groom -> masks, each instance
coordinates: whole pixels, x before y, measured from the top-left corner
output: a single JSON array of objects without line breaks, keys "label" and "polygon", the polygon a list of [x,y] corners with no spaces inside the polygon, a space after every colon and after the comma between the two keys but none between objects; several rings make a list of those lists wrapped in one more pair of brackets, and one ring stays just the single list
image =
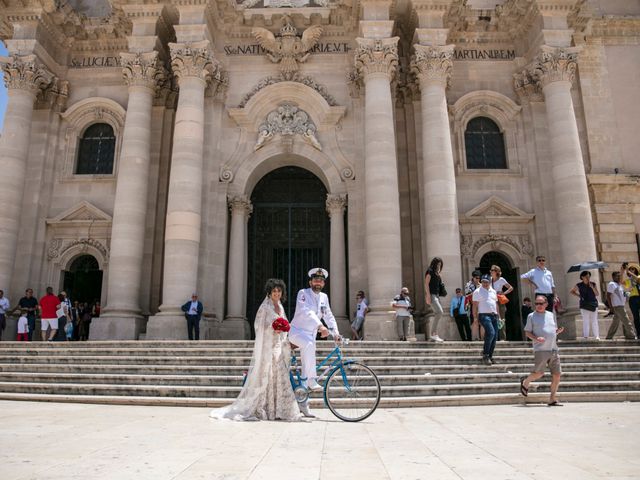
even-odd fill
[{"label": "groom", "polygon": [[[315,352],[316,348],[316,334],[319,333],[324,339],[328,336],[330,331],[335,340],[340,339],[336,321],[330,308],[328,296],[322,292],[328,273],[324,268],[313,268],[308,272],[310,288],[303,289],[298,292],[295,312],[289,333],[289,341],[301,349],[302,376],[306,378],[308,390],[315,391],[321,390],[322,386],[317,383],[316,360]],[[306,416],[312,417],[307,402],[300,405],[301,412]],[[325,322],[329,329],[323,325],[321,319]]]}]

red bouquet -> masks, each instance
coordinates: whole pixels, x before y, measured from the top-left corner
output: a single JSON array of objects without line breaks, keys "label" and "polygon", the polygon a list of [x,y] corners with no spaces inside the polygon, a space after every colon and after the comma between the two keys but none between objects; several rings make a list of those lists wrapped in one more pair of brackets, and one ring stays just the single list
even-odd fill
[{"label": "red bouquet", "polygon": [[285,318],[279,317],[277,319],[273,321],[272,326],[273,329],[278,332],[288,332],[290,329],[290,324]]}]

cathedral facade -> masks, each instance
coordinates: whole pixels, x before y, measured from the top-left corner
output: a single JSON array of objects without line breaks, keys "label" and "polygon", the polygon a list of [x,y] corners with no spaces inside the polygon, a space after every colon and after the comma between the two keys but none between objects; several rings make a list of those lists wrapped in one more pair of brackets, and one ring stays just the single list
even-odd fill
[{"label": "cathedral facade", "polygon": [[[622,261],[638,262],[640,114],[640,1],[617,0],[0,0],[0,35],[10,54],[0,60],[10,96],[0,144],[0,287],[14,304],[28,286],[41,294],[47,286],[67,290],[72,299],[102,303],[102,316],[92,326],[93,339],[185,339],[187,330],[180,306],[197,293],[205,306],[204,338],[250,338],[252,317],[263,298],[263,285],[270,276],[286,279],[289,311],[292,315],[296,290],[306,286],[306,271],[319,265],[329,270],[327,292],[344,334],[355,306],[355,292],[365,290],[371,309],[365,325],[367,339],[396,339],[390,300],[408,285],[418,312],[424,306],[423,277],[432,257],[444,259],[443,278],[450,296],[469,279],[471,272],[497,263],[515,289],[507,312],[512,338],[518,338],[520,299],[532,293],[518,278],[535,265],[535,255],[545,255],[568,313],[575,314],[577,305],[568,292],[579,278],[564,273],[571,264],[604,259],[614,271]],[[441,337],[454,338],[452,323],[441,322]]]}]

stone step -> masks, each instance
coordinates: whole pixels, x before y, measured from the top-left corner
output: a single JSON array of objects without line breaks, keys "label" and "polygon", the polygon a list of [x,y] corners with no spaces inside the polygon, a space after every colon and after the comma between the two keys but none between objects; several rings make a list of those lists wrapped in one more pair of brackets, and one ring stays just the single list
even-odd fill
[{"label": "stone step", "polygon": [[[40,394],[9,393],[0,392],[0,400],[44,401],[49,402],[125,405],[210,407],[221,407],[229,404],[233,400],[220,398],[164,397],[90,395]],[[407,397],[382,397],[380,403],[379,408],[400,408],[415,407],[492,405],[507,404],[534,405],[544,405],[548,400],[548,394],[542,393],[531,393],[525,398],[517,393],[466,395]],[[617,391],[613,392],[589,391],[581,392],[562,392],[558,395],[562,402],[568,403],[575,402],[617,402],[640,401],[640,391]],[[312,408],[324,408],[324,401],[319,398],[311,398],[310,403]]]},{"label": "stone step", "polygon": [[[51,383],[124,385],[203,386],[239,387],[242,383],[243,375],[157,375],[107,374],[93,375],[82,373],[42,373],[4,372],[0,375],[0,382],[23,383]],[[518,381],[521,377],[527,374],[527,369],[519,372],[500,372],[453,374],[431,374],[377,375],[382,386],[400,386],[454,384],[499,383]],[[562,381],[596,381],[600,382],[615,381],[640,380],[640,371],[610,371],[606,372],[564,372]]]},{"label": "stone step", "polygon": [[[0,355],[0,363],[49,364],[89,363],[94,364],[108,363],[113,364],[164,365],[250,365],[250,356],[103,356],[81,355],[52,356],[48,355]],[[422,365],[463,364],[476,364],[481,360],[480,354],[472,356],[405,356],[395,355],[383,356],[349,355],[348,358],[362,362],[370,366],[411,364]],[[640,353],[607,354],[583,352],[573,354],[561,353],[562,362],[573,363],[598,362],[640,362]],[[500,351],[496,351],[495,359],[501,363],[530,363],[532,359],[532,354],[502,356]]]},{"label": "stone step", "polygon": [[[236,398],[242,387],[212,386],[149,385],[116,385],[60,383],[42,383],[0,382],[0,392],[13,393],[80,395],[107,395],[176,397]],[[470,395],[505,393],[519,391],[519,382],[505,383],[457,384],[388,386],[382,388],[382,397],[388,397]],[[622,381],[592,382],[588,381],[570,382],[562,382],[562,392],[581,391],[640,391],[640,381],[628,380]],[[540,382],[531,387],[534,392],[548,392],[550,382]],[[319,397],[322,393],[314,393],[313,396]]]},{"label": "stone step", "polygon": [[[47,373],[61,373],[96,374],[102,375],[107,374],[170,375],[179,376],[202,375],[232,375],[239,376],[248,369],[248,365],[221,365],[217,366],[195,365],[191,366],[159,365],[95,364],[49,364],[27,363],[2,363],[0,367],[0,372]],[[486,366],[481,363],[465,365],[456,364],[446,365],[376,365],[374,369],[377,375],[403,375],[418,374],[422,375],[426,372],[433,374],[459,374],[466,375],[476,373],[509,372],[529,372],[532,367],[532,361],[525,363],[511,363],[507,362],[490,366]],[[630,371],[640,371],[640,362],[612,362],[568,363],[564,362],[562,367],[564,372],[596,372],[617,370]]]}]

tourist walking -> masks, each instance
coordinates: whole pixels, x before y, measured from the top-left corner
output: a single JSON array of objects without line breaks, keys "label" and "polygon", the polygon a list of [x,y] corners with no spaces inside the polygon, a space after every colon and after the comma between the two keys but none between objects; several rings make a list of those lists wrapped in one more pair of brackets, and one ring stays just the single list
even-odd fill
[{"label": "tourist walking", "polygon": [[28,340],[31,341],[33,340],[33,336],[36,328],[36,313],[38,306],[38,300],[34,297],[32,288],[27,288],[25,291],[25,296],[21,298],[18,303],[19,308],[27,311],[26,315],[28,323]]},{"label": "tourist walking", "polygon": [[466,305],[466,299],[462,292],[462,288],[456,288],[456,295],[452,300],[450,306],[450,314],[455,320],[461,340],[464,341],[471,341],[472,338],[468,312]]},{"label": "tourist walking", "polygon": [[181,309],[184,313],[187,323],[188,340],[199,340],[199,325],[203,311],[203,304],[198,299],[198,294],[193,293],[190,300],[181,306]]},{"label": "tourist walking", "polygon": [[554,314],[547,310],[548,301],[546,296],[540,295],[535,297],[535,311],[528,316],[524,334],[533,341],[534,359],[534,370],[525,378],[521,379],[520,386],[520,391],[523,396],[528,396],[530,383],[542,377],[547,366],[549,367],[552,377],[548,406],[563,406],[556,398],[562,372],[556,336],[564,331],[564,327],[558,328],[556,322]]},{"label": "tourist walking", "polygon": [[10,307],[10,303],[8,299],[4,295],[4,291],[0,289],[0,340],[2,340],[2,336],[3,332],[6,327],[6,315],[8,314]]},{"label": "tourist walking", "polygon": [[553,313],[553,309],[556,298],[556,289],[552,272],[546,268],[546,258],[539,254],[536,258],[537,266],[524,274],[521,275],[521,279],[525,280],[534,287],[535,297],[539,295],[544,295],[547,299],[547,310]]},{"label": "tourist walking", "polygon": [[[39,306],[41,315],[41,333],[43,341],[53,341],[56,335],[58,328],[58,319],[57,312],[60,306],[60,302],[57,296],[53,292],[53,287],[47,287],[45,296],[42,297],[39,302]],[[47,337],[47,331],[50,329],[49,335]]]},{"label": "tourist walking", "polygon": [[622,265],[621,275],[623,279],[623,288],[629,295],[629,308],[632,313],[636,334],[640,336],[640,265],[624,263]]},{"label": "tourist walking", "polygon": [[504,277],[502,277],[502,272],[500,267],[496,265],[492,265],[490,269],[490,273],[492,280],[492,287],[498,295],[498,305],[499,321],[498,325],[499,329],[499,340],[506,340],[506,314],[508,299],[506,296],[513,291],[513,287],[508,283]]},{"label": "tourist walking", "polygon": [[497,363],[493,358],[493,354],[495,349],[498,329],[497,293],[491,286],[491,277],[488,275],[483,275],[481,279],[481,287],[475,290],[472,297],[474,317],[484,327],[484,341],[482,362],[486,365],[491,365]]},{"label": "tourist walking", "polygon": [[590,281],[592,274],[588,271],[583,271],[580,275],[581,281],[574,286],[570,291],[571,294],[579,298],[579,306],[583,323],[583,338],[588,339],[590,335],[590,330],[595,340],[600,340],[598,318],[598,303],[599,293],[596,284]]},{"label": "tourist walking", "polygon": [[446,291],[441,278],[441,274],[443,269],[443,260],[438,257],[434,257],[431,261],[430,265],[425,274],[424,288],[425,290],[425,300],[427,305],[430,305],[433,310],[434,315],[428,324],[427,335],[429,340],[439,342],[444,341],[438,334],[438,324],[444,312],[440,302],[440,297],[446,296]]},{"label": "tourist walking", "polygon": [[356,293],[356,309],[354,317],[354,320],[351,324],[352,340],[363,340],[363,328],[366,314],[369,312],[368,302],[366,299],[365,292],[361,290]]},{"label": "tourist walking", "polygon": [[398,336],[400,341],[406,341],[408,336],[409,327],[411,316],[411,311],[412,307],[411,300],[409,296],[409,290],[406,286],[401,289],[400,295],[395,296],[391,305],[395,310],[397,329]]},{"label": "tourist walking", "polygon": [[282,420],[293,421],[301,419],[301,414],[291,384],[289,374],[291,351],[286,331],[274,328],[274,321],[281,319],[287,325],[286,314],[282,305],[286,289],[284,282],[279,279],[269,279],[265,286],[266,296],[258,310],[254,323],[256,335],[251,361],[246,380],[238,397],[231,405],[210,411],[210,417],[218,419],[230,419],[239,421],[264,420]]},{"label": "tourist walking", "polygon": [[626,339],[636,339],[636,332],[629,318],[625,309],[626,299],[626,295],[620,282],[621,272],[612,272],[612,281],[608,283],[607,290],[607,298],[609,307],[613,314],[612,322],[606,336],[607,339],[613,339],[621,323],[624,335]]}]

